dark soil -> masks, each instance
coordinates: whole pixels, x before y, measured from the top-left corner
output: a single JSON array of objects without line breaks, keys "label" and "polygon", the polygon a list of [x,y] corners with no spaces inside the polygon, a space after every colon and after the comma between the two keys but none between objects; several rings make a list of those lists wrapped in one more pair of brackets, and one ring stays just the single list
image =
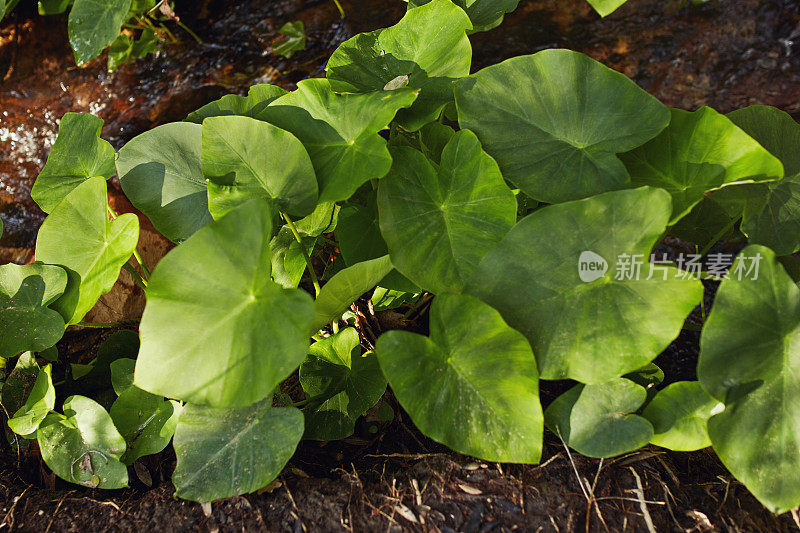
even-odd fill
[{"label": "dark soil", "polygon": [[[788,531],[800,528],[800,517],[770,515],[722,466],[712,452],[674,453],[652,447],[605,462],[570,454],[553,434],[547,434],[541,466],[501,465],[481,462],[452,453],[421,435],[389,395],[398,415],[388,426],[366,421],[353,438],[338,443],[303,443],[282,476],[264,491],[216,503],[210,509],[174,499],[169,479],[175,462],[170,453],[144,459],[131,474],[131,489],[97,492],[60,481],[41,464],[36,450],[5,450],[0,455],[0,529],[30,531],[183,530],[356,531]],[[37,17],[30,1],[0,25],[0,215],[7,229],[0,244],[0,261],[29,262],[42,215],[28,194],[55,137],[58,118],[68,111],[92,111],[106,121],[103,133],[115,146],[156,125],[183,118],[190,111],[228,92],[243,92],[250,84],[268,82],[291,88],[304,77],[323,75],[324,60],[336,45],[357,32],[393,24],[405,10],[401,0],[342,0],[349,16],[342,22],[331,0],[186,0],[177,2],[179,15],[209,43],[175,45],[108,76],[102,58],[81,69],[74,66],[66,38],[66,19]],[[504,59],[550,47],[568,47],[584,52],[629,76],[668,105],[691,110],[708,104],[722,112],[754,103],[774,104],[800,119],[800,42],[800,0],[718,0],[697,8],[658,0],[633,0],[602,21],[583,0],[525,0],[498,30],[473,36],[476,69]],[[699,334],[687,330],[656,361],[666,372],[668,381],[694,378]],[[309,33],[309,48],[287,61],[267,53],[283,22],[302,19]],[[99,343],[98,331],[70,331],[60,351],[71,362],[90,360]],[[143,249],[147,261],[156,262],[169,246],[163,243]],[[124,318],[135,318],[137,306],[106,303]],[[548,385],[541,395],[547,403],[565,387],[561,384]],[[387,328],[388,317],[383,317],[372,334]]]},{"label": "dark soil", "polygon": [[482,462],[447,451],[418,433],[402,413],[373,440],[357,437],[326,445],[305,442],[279,479],[261,492],[218,502],[204,512],[200,505],[173,499],[169,477],[175,461],[167,455],[143,462],[132,477],[132,488],[118,491],[94,491],[55,480],[35,458],[18,460],[6,453],[0,472],[0,496],[5,527],[23,531],[180,531],[189,530],[214,531],[440,531],[444,532],[571,531],[648,531],[648,519],[654,531],[790,531],[796,529],[790,515],[775,518],[726,472],[710,450],[684,454],[648,448],[612,460],[600,461],[569,453],[553,435],[546,435],[542,466],[504,465]]}]

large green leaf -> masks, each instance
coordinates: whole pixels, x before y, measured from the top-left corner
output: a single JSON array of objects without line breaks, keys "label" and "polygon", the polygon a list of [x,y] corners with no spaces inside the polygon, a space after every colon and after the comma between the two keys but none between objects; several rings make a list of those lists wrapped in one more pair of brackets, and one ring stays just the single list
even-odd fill
[{"label": "large green leaf", "polygon": [[433,302],[430,317],[430,338],[404,331],[390,331],[379,337],[376,350],[381,366],[398,400],[424,434],[456,451],[490,461],[524,463],[537,463],[541,457],[543,420],[538,393],[538,374],[533,353],[525,338],[507,325],[496,311],[474,298],[464,295],[439,295]]},{"label": "large green leaf", "polygon": [[657,137],[643,146],[621,156],[630,173],[633,185],[648,185],[665,189],[672,195],[673,207],[672,224],[688,213],[704,196],[706,192],[731,184],[752,181],[775,180],[784,176],[782,163],[727,118],[706,106],[694,112],[671,109],[672,118],[668,127]]},{"label": "large green leaf", "polygon": [[23,266],[12,264],[0,266],[0,322],[2,330],[0,334],[0,357],[10,357],[27,350],[39,352],[54,345],[63,336],[65,324],[63,317],[57,312],[48,307],[64,293],[67,285],[67,273],[61,267],[37,264]]},{"label": "large green leaf", "polygon": [[390,174],[380,182],[378,197],[381,232],[387,244],[394,266],[414,283],[431,292],[460,293],[487,251],[500,241],[516,222],[517,206],[514,194],[504,181],[496,162],[483,151],[477,137],[470,131],[462,130],[453,136],[442,152],[440,165],[435,165],[420,152],[410,147],[397,147],[392,150],[394,161]]},{"label": "large green leaf", "polygon": [[63,407],[65,415],[50,413],[38,428],[37,437],[43,460],[53,472],[66,481],[94,488],[113,489],[125,487],[128,483],[127,468],[120,460],[125,450],[125,441],[116,429],[108,413],[97,402],[82,396],[71,396],[65,400]]},{"label": "large green leaf", "polygon": [[742,224],[742,229],[752,243],[759,244],[769,247],[779,255],[788,255],[800,249],[800,148],[800,125],[787,113],[772,107],[759,105],[737,110],[728,115],[729,119],[781,161],[784,167],[785,175],[783,179],[774,183],[766,183],[757,188],[749,187]]},{"label": "large green leaf", "polygon": [[[704,388],[714,397],[725,404],[725,410],[708,419],[709,435],[715,451],[727,468],[766,506],[774,512],[783,512],[800,505],[800,414],[795,406],[800,405],[800,291],[777,261],[773,252],[765,247],[753,245],[741,251],[732,268],[733,274],[719,286],[714,304],[701,334],[698,376]],[[756,280],[752,274],[738,277],[737,269],[750,267],[759,264]]]},{"label": "large green leaf", "polygon": [[223,407],[237,407],[249,405],[266,397],[305,358],[314,310],[312,299],[305,292],[295,289],[285,290],[271,280],[269,243],[272,229],[270,208],[263,200],[252,200],[202,229],[164,257],[155,269],[148,285],[146,306],[140,327],[142,343],[136,367],[135,381],[137,386],[149,392],[194,403]]},{"label": "large green leaf", "polygon": [[[116,427],[126,441],[127,449],[121,460],[128,466],[140,457],[161,452],[169,443],[175,431],[182,407],[178,402],[166,400],[162,397],[151,394],[132,385],[133,377],[134,361],[129,359],[120,359],[111,364],[112,381],[118,385],[114,389],[120,395],[111,406],[109,413]],[[122,380],[132,384],[125,388],[121,386]],[[120,373],[126,374],[120,377]]]},{"label": "large green leaf", "polygon": [[338,319],[346,309],[363,294],[373,288],[387,275],[392,271],[393,266],[388,255],[379,258],[361,262],[342,270],[333,276],[322,288],[315,302],[315,314],[311,329],[313,333],[332,321]]},{"label": "large green leaf", "polygon": [[249,406],[226,409],[218,409],[188,404],[180,417],[174,440],[177,463],[173,478],[177,496],[195,501],[208,502],[255,491],[265,486],[277,476],[293,454],[303,434],[303,414],[294,407],[278,408],[272,407],[272,397]]},{"label": "large green leaf", "polygon": [[569,446],[584,455],[601,458],[613,457],[639,448],[647,444],[653,436],[653,426],[645,418],[634,414],[645,401],[647,394],[645,388],[625,378],[616,378],[605,383],[588,385],[577,385],[560,396],[549,405],[544,414],[546,427],[554,432]]},{"label": "large green leaf", "polygon": [[[505,15],[515,10],[519,4],[519,0],[454,0],[454,3],[466,11],[472,23],[473,27],[472,32],[478,32],[491,30],[501,24]],[[409,0],[409,9],[429,3],[432,0]]]},{"label": "large green leaf", "polygon": [[625,76],[577,52],[556,49],[511,59],[485,69],[457,83],[455,93],[461,127],[475,132],[488,153],[497,160],[505,177],[532,198],[542,202],[555,203],[582,198],[606,191],[629,187],[629,174],[616,154],[635,148],[657,135],[670,122],[668,109]]},{"label": "large green leaf", "polygon": [[132,0],[76,0],[69,14],[68,27],[69,40],[72,47],[77,65],[81,65],[96,57],[117,38],[131,8]]},{"label": "large green leaf", "polygon": [[353,328],[346,328],[331,336],[323,339],[311,345],[309,358],[299,368],[299,378],[306,395],[311,401],[305,412],[305,438],[316,440],[339,440],[350,436],[354,432],[356,420],[379,401],[386,389],[387,384],[374,353],[361,354],[359,333]]},{"label": "large green leaf", "polygon": [[333,202],[346,200],[363,184],[372,179],[382,178],[389,170],[393,160],[386,147],[386,141],[377,133],[387,127],[400,109],[409,107],[416,98],[416,92],[410,89],[400,89],[388,92],[337,95],[331,88],[331,83],[325,79],[310,79],[298,82],[298,89],[276,100],[258,114],[258,118],[269,122],[294,134],[303,144],[313,163],[319,185],[320,202]]},{"label": "large green leaf", "polygon": [[707,422],[715,410],[723,407],[719,402],[708,394],[701,386],[698,381],[672,383],[658,393],[642,412],[642,416],[650,421],[654,429],[654,434],[651,443],[676,451],[694,451],[711,445],[708,435]]},{"label": "large green leaf", "polygon": [[20,436],[28,436],[35,433],[47,415],[55,406],[56,393],[52,380],[52,365],[47,365],[39,371],[35,382],[25,403],[8,421],[9,428]]},{"label": "large green leaf", "polygon": [[[648,262],[652,248],[661,237],[670,215],[670,197],[663,189],[643,188],[605,193],[591,198],[542,208],[521,220],[481,262],[467,290],[496,308],[510,325],[525,334],[533,347],[542,377],[546,379],[572,378],[585,383],[602,383],[646,365],[668,346],[680,331],[685,318],[700,301],[703,291],[701,283],[693,279],[683,279],[676,268],[658,265],[651,278]],[[634,266],[636,259],[642,271],[637,276]]]},{"label": "large green leaf", "polygon": [[211,221],[208,205],[206,186],[201,169],[202,127],[197,125],[185,123],[173,123],[157,127],[134,138],[120,150],[116,165],[123,190],[133,205],[148,217],[156,229],[172,241],[181,242]]},{"label": "large green leaf", "polygon": [[241,189],[251,197],[265,197],[275,200],[280,208],[292,215],[305,216],[312,212],[317,204],[318,188],[313,166],[306,150],[294,135],[270,124],[249,117],[237,116],[208,117],[203,123],[202,148],[202,170],[205,177],[216,184],[231,186]]},{"label": "large green leaf", "polygon": [[433,0],[424,6],[410,10],[399,23],[390,28],[359,34],[340,45],[332,55],[326,67],[327,77],[336,92],[368,92],[389,89],[399,84],[420,90],[420,95],[410,109],[400,111],[396,119],[406,129],[414,131],[438,117],[446,105],[453,100],[453,81],[469,74],[472,52],[466,31],[473,28],[466,13],[449,0]]},{"label": "large green leaf", "polygon": [[247,96],[233,95],[226,95],[221,98],[206,105],[188,115],[185,121],[201,124],[206,117],[223,116],[233,115],[254,117],[273,100],[287,93],[287,91],[278,86],[267,84],[259,84],[250,87]]},{"label": "large green leaf", "polygon": [[45,213],[49,213],[76,187],[87,179],[98,176],[108,179],[114,175],[116,171],[114,164],[115,152],[112,146],[106,141],[100,138],[103,120],[90,114],[82,113],[66,113],[61,119],[58,135],[45,164],[31,190],[31,197]]},{"label": "large green leaf", "polygon": [[45,263],[61,266],[67,271],[68,281],[65,294],[53,304],[53,308],[60,312],[68,324],[78,323],[102,295],[110,291],[118,278],[122,265],[128,261],[137,246],[139,231],[138,218],[133,214],[124,214],[109,222],[106,210],[107,204],[107,191],[105,178],[95,177],[80,184],[58,205],[42,224],[37,237],[36,259]]}]

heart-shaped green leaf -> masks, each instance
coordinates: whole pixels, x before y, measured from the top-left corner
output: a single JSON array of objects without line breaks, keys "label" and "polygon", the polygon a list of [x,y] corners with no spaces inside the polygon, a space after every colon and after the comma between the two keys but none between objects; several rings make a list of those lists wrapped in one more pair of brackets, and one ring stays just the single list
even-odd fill
[{"label": "heart-shaped green leaf", "polygon": [[271,124],[247,117],[237,116],[208,117],[203,123],[202,154],[202,169],[204,177],[219,185],[233,186],[249,193],[249,197],[265,197],[275,200],[281,209],[292,215],[304,216],[312,212],[317,203],[318,188],[313,167],[305,148],[294,135]]},{"label": "heart-shaped green leaf", "polygon": [[453,101],[453,80],[469,75],[472,51],[466,32],[473,27],[466,13],[449,0],[433,0],[424,6],[410,10],[399,23],[390,28],[357,35],[341,44],[333,53],[326,67],[327,77],[336,92],[369,92],[406,86],[420,91],[419,96],[410,109],[399,111],[397,121],[407,130],[415,131],[440,115],[447,103]]},{"label": "heart-shaped green leaf", "polygon": [[67,272],[58,266],[38,264],[28,265],[7,264],[0,266],[0,322],[2,329],[0,336],[0,357],[11,357],[27,350],[39,352],[52,346],[63,336],[65,324],[63,317],[57,312],[48,307],[64,293],[67,285]]},{"label": "heart-shaped green leaf", "polygon": [[310,349],[310,355],[300,367],[299,378],[306,395],[311,401],[305,412],[305,431],[304,438],[323,441],[343,439],[353,434],[356,420],[379,401],[386,389],[387,384],[374,353],[361,354],[359,333],[353,328],[346,328],[333,335],[313,344]]},{"label": "heart-shaped green leaf", "polygon": [[63,408],[66,416],[51,412],[38,428],[37,437],[43,460],[52,471],[64,480],[93,488],[112,489],[125,487],[128,483],[127,469],[120,459],[125,451],[125,441],[116,429],[110,416],[97,402],[82,396],[71,396],[65,400]]},{"label": "heart-shaped green leaf", "polygon": [[176,496],[194,501],[209,502],[255,491],[265,486],[277,476],[293,454],[302,436],[304,426],[302,413],[294,407],[275,408],[270,397],[250,406],[227,409],[219,409],[188,404],[180,417],[174,440],[177,465],[172,479],[176,489]]},{"label": "heart-shaped green leaf", "polygon": [[277,98],[287,93],[287,91],[278,86],[267,84],[260,84],[249,87],[247,96],[233,95],[226,95],[221,98],[206,105],[188,115],[185,121],[201,124],[205,118],[217,116],[226,116],[231,115],[255,117],[264,107]]},{"label": "heart-shaped green leaf", "polygon": [[81,65],[96,57],[117,38],[131,8],[132,0],[75,0],[69,15],[68,26],[69,41],[72,47],[77,65]]},{"label": "heart-shaped green leaf", "polygon": [[771,181],[781,178],[784,172],[782,163],[727,118],[707,106],[694,112],[672,109],[670,125],[654,139],[641,147],[620,156],[629,170],[633,185],[648,185],[665,189],[672,195],[673,207],[672,224],[688,213],[704,196],[706,192],[731,184],[752,181]]},{"label": "heart-shaped green leaf", "polygon": [[787,113],[772,107],[759,105],[737,110],[729,114],[728,118],[782,162],[786,176],[780,181],[773,183],[766,183],[757,188],[749,187],[742,223],[742,229],[752,243],[759,244],[769,247],[778,255],[788,255],[800,249],[800,149],[800,125]]},{"label": "heart-shaped green leaf", "polygon": [[538,374],[533,353],[525,338],[507,325],[496,311],[474,298],[464,295],[438,295],[434,301],[430,315],[430,338],[404,331],[389,331],[378,339],[376,350],[381,367],[398,400],[424,434],[456,451],[490,461],[524,463],[537,463],[541,457],[543,421],[538,392]]},{"label": "heart-shaped green leaf", "polygon": [[752,245],[741,251],[732,268],[733,273],[758,265],[757,275],[732,275],[721,283],[701,336],[698,376],[703,387],[715,398],[725,404],[725,410],[708,420],[709,435],[715,451],[727,468],[769,509],[778,513],[797,507],[800,503],[800,413],[795,407],[800,402],[800,291],[777,261],[773,252],[765,247]]},{"label": "heart-shaped green leaf", "polygon": [[120,150],[116,164],[123,190],[133,205],[148,217],[158,231],[174,242],[181,242],[212,220],[208,209],[207,188],[201,169],[202,128],[198,125],[185,123],[173,123],[157,127],[134,138]]},{"label": "heart-shaped green leaf", "polygon": [[135,381],[137,386],[151,393],[195,403],[220,407],[249,405],[266,397],[305,357],[314,309],[312,300],[305,292],[296,289],[285,290],[271,280],[269,243],[272,230],[271,211],[263,200],[252,200],[202,229],[165,256],[155,269],[148,285],[146,306],[140,327],[142,344],[136,366]]},{"label": "heart-shaped green leaf", "polygon": [[313,334],[330,322],[339,318],[345,310],[363,294],[376,286],[394,268],[388,255],[375,259],[361,262],[342,270],[333,276],[322,288],[315,301],[315,314],[311,329]]},{"label": "heart-shaped green leaf", "polygon": [[20,436],[30,436],[35,439],[35,433],[46,416],[55,406],[56,393],[52,380],[52,370],[51,365],[47,365],[39,371],[37,378],[24,405],[8,421],[9,428]]},{"label": "heart-shaped green leaf", "polygon": [[39,230],[36,247],[36,259],[45,263],[61,266],[67,271],[68,281],[65,294],[52,305],[70,325],[80,321],[102,295],[110,291],[118,278],[122,265],[127,262],[136,248],[139,232],[138,218],[133,214],[124,214],[109,222],[106,211],[107,203],[107,191],[105,178],[95,177],[80,184],[60,203],[46,219]]},{"label": "heart-shaped green leaf", "polygon": [[61,119],[58,135],[45,164],[31,190],[31,197],[45,213],[49,213],[79,184],[92,177],[99,176],[107,179],[113,176],[116,171],[114,165],[115,151],[108,142],[100,138],[103,120],[90,114],[82,113],[66,113]]},{"label": "heart-shaped green leaf", "polygon": [[544,414],[546,427],[555,433],[570,447],[584,455],[601,458],[613,457],[639,448],[647,444],[653,436],[653,426],[644,418],[634,414],[645,401],[647,394],[645,388],[625,378],[616,378],[605,383],[588,385],[577,385],[560,396],[549,405]]},{"label": "heart-shaped green leaf", "polygon": [[[463,9],[469,17],[472,23],[473,27],[472,33],[486,31],[493,29],[501,24],[505,15],[515,10],[519,4],[519,0],[454,0],[454,3]],[[427,4],[432,0],[409,0],[409,9]]]},{"label": "heart-shaped green leaf", "polygon": [[461,127],[475,132],[488,153],[496,159],[505,177],[533,199],[548,203],[555,203],[587,197],[598,193],[629,187],[629,174],[616,154],[635,148],[656,136],[670,122],[668,109],[625,76],[577,52],[556,49],[511,59],[485,69],[457,83],[455,93]]},{"label": "heart-shaped green leaf", "polygon": [[[109,413],[115,425],[125,440],[128,448],[120,460],[127,465],[132,464],[140,457],[161,452],[169,443],[175,431],[182,408],[180,402],[170,401],[142,390],[132,384],[134,361],[129,359],[120,359],[111,364],[112,380],[116,383],[115,390],[120,395],[111,406]],[[123,381],[131,383],[124,389]],[[119,376],[120,372],[126,376]]]},{"label": "heart-shaped green leaf", "polygon": [[399,89],[394,91],[337,95],[331,88],[331,83],[325,79],[310,79],[298,82],[298,89],[276,100],[258,114],[258,118],[269,122],[294,134],[304,145],[313,163],[319,185],[319,202],[333,202],[346,200],[363,184],[370,180],[383,177],[391,167],[392,159],[386,147],[386,141],[377,133],[387,127],[400,109],[409,107],[416,98],[416,93],[410,89]]},{"label": "heart-shaped green leaf", "polygon": [[700,301],[703,291],[701,283],[666,265],[657,265],[651,270],[649,260],[652,249],[664,231],[671,212],[669,195],[663,189],[643,188],[605,193],[591,198],[542,208],[521,220],[481,262],[466,290],[496,308],[511,326],[525,334],[533,347],[542,377],[546,379],[570,378],[586,383],[602,383],[646,365],[668,346],[680,331],[685,318]]},{"label": "heart-shaped green leaf", "polygon": [[711,445],[707,429],[707,420],[714,414],[714,410],[725,407],[706,392],[697,381],[672,383],[658,393],[642,412],[642,416],[651,422],[655,434],[651,440],[653,444],[676,451],[694,451]]},{"label": "heart-shaped green leaf", "polygon": [[398,146],[392,150],[394,161],[390,174],[380,182],[378,197],[381,233],[386,241],[394,266],[414,283],[431,292],[460,293],[487,251],[500,241],[516,222],[517,206],[513,193],[504,181],[496,162],[483,151],[477,137],[470,131],[462,130],[454,135],[442,152],[440,165],[435,165],[416,149]]}]

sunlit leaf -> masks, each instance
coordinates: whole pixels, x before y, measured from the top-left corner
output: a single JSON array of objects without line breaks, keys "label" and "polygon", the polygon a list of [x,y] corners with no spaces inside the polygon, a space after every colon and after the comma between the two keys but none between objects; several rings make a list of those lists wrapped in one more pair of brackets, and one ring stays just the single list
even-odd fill
[{"label": "sunlit leaf", "polygon": [[460,292],[487,251],[501,240],[516,222],[517,206],[513,193],[504,181],[496,162],[483,151],[475,135],[471,132],[462,130],[453,136],[442,152],[440,166],[431,162],[421,153],[411,148],[400,147],[392,149],[394,164],[389,175],[380,182],[378,197],[381,233],[386,241],[394,266],[414,283],[431,292]]},{"label": "sunlit leaf", "polygon": [[327,77],[336,92],[372,92],[393,88],[389,85],[400,76],[408,76],[407,87],[420,90],[420,95],[411,107],[398,113],[398,123],[412,132],[439,116],[448,102],[453,101],[453,81],[469,74],[472,52],[466,32],[473,27],[464,11],[448,0],[433,0],[424,6],[410,10],[399,23],[390,28],[359,34],[340,45],[332,55],[326,67]]},{"label": "sunlit leaf", "polygon": [[61,478],[67,481],[93,488],[113,489],[125,487],[128,483],[127,469],[120,459],[125,451],[125,441],[116,429],[108,413],[97,402],[82,396],[71,396],[64,401],[64,414],[50,413],[41,424],[37,433],[37,438],[43,459],[49,468]]},{"label": "sunlit leaf", "polygon": [[120,150],[116,164],[123,191],[132,204],[149,218],[157,230],[172,241],[181,242],[212,220],[208,207],[207,188],[201,169],[201,154],[202,128],[198,125],[183,123],[173,123],[157,127],[134,138]]},{"label": "sunlit leaf", "polygon": [[[800,506],[800,478],[795,474],[800,468],[800,412],[794,408],[800,400],[800,290],[776,260],[774,253],[765,247],[754,245],[746,248],[738,255],[729,278],[721,283],[701,336],[698,375],[701,384],[716,399],[725,404],[725,409],[708,420],[708,432],[715,451],[727,468],[771,511],[778,513]],[[741,266],[750,269],[755,263],[759,266],[757,274],[744,272],[740,280],[736,270]]]},{"label": "sunlit leaf", "polygon": [[645,401],[647,394],[644,388],[624,378],[616,378],[608,382],[589,385],[577,385],[553,401],[545,412],[545,423],[549,429],[557,434],[566,444],[583,455],[602,458],[613,457],[639,448],[647,444],[653,436],[653,426],[645,418],[634,414]]},{"label": "sunlit leaf", "polygon": [[638,189],[605,193],[591,198],[542,208],[521,220],[481,262],[467,289],[497,309],[511,326],[525,334],[533,347],[542,377],[546,379],[572,378],[584,383],[603,383],[644,366],[662,352],[679,333],[686,317],[700,301],[703,291],[701,283],[670,266],[658,264],[658,270],[649,270],[651,250],[663,233],[671,212],[669,195],[664,190],[644,187]]},{"label": "sunlit leaf", "polygon": [[147,303],[140,327],[142,344],[136,366],[135,385],[149,392],[194,403],[223,407],[247,406],[264,398],[305,358],[314,306],[309,295],[297,289],[285,290],[270,279],[271,266],[269,244],[272,226],[270,210],[265,202],[254,199],[195,233],[192,237],[166,255],[156,267],[148,284]]},{"label": "sunlit leaf", "polygon": [[381,367],[398,400],[420,430],[427,436],[461,453],[492,461],[522,463],[538,463],[542,447],[542,414],[538,393],[538,375],[533,353],[525,338],[506,324],[497,312],[474,298],[464,295],[439,295],[434,301],[431,311],[430,338],[404,331],[389,331],[379,338],[376,349]]},{"label": "sunlit leaf", "polygon": [[67,271],[68,281],[65,294],[52,305],[64,318],[68,324],[78,323],[102,295],[110,291],[118,278],[121,267],[131,256],[137,245],[139,232],[138,218],[133,214],[124,214],[109,222],[107,211],[107,192],[105,178],[95,177],[80,184],[59,204],[47,218],[39,230],[36,247],[36,258],[45,263],[61,266]]},{"label": "sunlit leaf", "polygon": [[31,197],[45,213],[50,213],[66,196],[80,184],[92,177],[98,176],[108,179],[116,172],[114,164],[115,152],[112,146],[106,141],[100,138],[103,120],[90,114],[82,113],[66,113],[61,119],[58,136],[51,150],[45,165],[36,180],[31,190]]},{"label": "sunlit leaf", "polygon": [[196,501],[207,502],[255,491],[265,486],[279,474],[294,452],[302,436],[304,426],[302,413],[294,407],[272,407],[272,397],[251,405],[239,408],[219,409],[190,404],[185,407],[179,421],[174,440],[177,465],[172,479],[176,489],[176,496]]},{"label": "sunlit leaf", "polygon": [[542,202],[555,203],[582,198],[606,191],[627,188],[631,178],[616,153],[633,149],[656,136],[670,122],[668,109],[625,76],[580,53],[562,49],[554,49],[511,59],[485,69],[457,83],[455,92],[460,126],[475,132],[487,153],[497,160],[504,177],[532,198]]}]

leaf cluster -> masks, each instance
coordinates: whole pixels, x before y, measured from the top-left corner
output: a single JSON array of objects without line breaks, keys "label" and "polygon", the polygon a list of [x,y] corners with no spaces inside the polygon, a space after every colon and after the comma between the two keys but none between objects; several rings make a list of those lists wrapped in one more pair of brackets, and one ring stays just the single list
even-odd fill
[{"label": "leaf cluster", "polygon": [[[331,56],[326,78],[305,80],[292,93],[264,84],[209,104],[178,123],[162,125],[131,140],[117,153],[99,137],[101,122],[91,115],[69,114],[32,194],[48,216],[39,233],[35,265],[0,267],[1,356],[19,357],[1,392],[9,427],[19,438],[36,438],[48,467],[68,481],[109,489],[127,484],[127,465],[172,443],[178,459],[173,481],[182,498],[206,502],[259,489],[276,477],[302,439],[335,440],[354,434],[359,417],[379,404],[388,384],[421,432],[457,451],[491,461],[537,463],[546,427],[581,454],[609,458],[651,444],[685,452],[711,446],[723,462],[770,510],[780,512],[800,505],[800,424],[793,406],[800,400],[800,290],[783,266],[800,247],[800,125],[774,107],[752,106],[725,116],[707,107],[693,112],[667,108],[624,76],[581,54],[559,49],[513,58],[470,75],[471,47],[468,32],[493,24],[501,14],[442,0],[433,0],[412,8],[397,26],[354,36]],[[701,346],[696,382],[672,382],[653,362],[686,327],[687,317],[702,303],[706,273],[669,260],[653,275],[620,276],[621,258],[648,257],[667,235],[685,237],[705,253],[719,239],[745,243],[730,273],[758,264],[756,275],[722,280],[710,315],[700,308]],[[78,324],[125,267],[146,287],[147,303],[138,332],[125,332],[88,368],[72,368],[66,380],[81,392],[58,404],[52,370],[63,366],[51,352],[67,324]],[[106,180],[116,173],[129,200],[176,246],[151,270],[135,262],[139,222],[134,215],[117,216],[107,207]],[[394,330],[371,336],[352,309],[358,300],[370,300],[372,311],[417,317],[417,332]],[[572,388],[544,407],[539,397],[543,381],[571,380]],[[585,260],[595,266],[590,278],[581,275]]]}]

